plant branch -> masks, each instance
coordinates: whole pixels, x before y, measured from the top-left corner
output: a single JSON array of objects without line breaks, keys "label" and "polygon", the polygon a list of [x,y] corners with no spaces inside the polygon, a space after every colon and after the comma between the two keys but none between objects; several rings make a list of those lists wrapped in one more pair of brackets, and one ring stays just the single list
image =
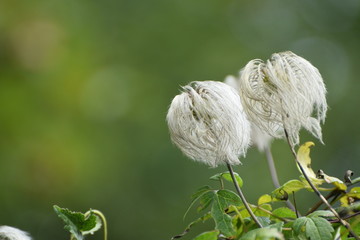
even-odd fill
[{"label": "plant branch", "polygon": [[[323,201],[321,200],[317,202],[306,214],[307,215],[317,210],[323,203]],[[324,198],[327,200],[328,200],[332,197],[337,195],[338,191],[337,189],[336,189],[332,191]]]},{"label": "plant branch", "polygon": [[[280,187],[280,185],[277,172],[275,165],[275,163],[272,155],[271,148],[270,146],[266,146],[264,150],[266,157],[268,165],[272,180],[273,184],[276,189]],[[298,213],[295,207],[294,206],[288,199],[285,204],[292,210],[297,212]]]},{"label": "plant branch", "polygon": [[267,161],[271,176],[273,184],[275,188],[279,188],[280,186],[280,185],[277,172],[276,169],[272,154],[270,146],[267,146],[264,151],[265,151],[265,153]]},{"label": "plant branch", "polygon": [[290,219],[284,218],[276,215],[274,214],[270,211],[263,208],[259,206],[254,205],[250,205],[252,206],[250,207],[257,208],[261,211],[263,211],[263,212],[268,214],[275,218],[276,218],[284,222],[285,223],[286,223],[290,221],[292,220]]},{"label": "plant branch", "polygon": [[227,166],[234,184],[235,186],[235,188],[245,207],[250,215],[254,221],[258,226],[260,228],[262,228],[263,227],[252,211],[250,207],[237,182],[234,175],[234,172],[231,165],[227,163]]},{"label": "plant branch", "polygon": [[[342,218],[344,219],[349,219],[356,216],[360,215],[360,212],[359,212],[349,215],[346,216]],[[333,223],[337,223],[340,221],[337,219],[335,220],[329,220],[329,222]]]},{"label": "plant branch", "polygon": [[343,226],[347,228],[351,235],[352,234],[355,239],[360,240],[360,239],[353,231],[349,223],[342,219],[332,206],[331,206],[325,198],[315,186],[311,181],[299,161],[293,145],[290,141],[286,128],[284,128],[285,135],[288,143],[290,147],[292,153],[295,159],[296,163],[300,169],[304,176],[306,180],[309,184],[310,186],[316,194],[330,210]]},{"label": "plant branch", "polygon": [[87,215],[91,213],[91,212],[98,216],[101,220],[103,224],[104,238],[104,240],[107,240],[107,234],[108,236],[107,229],[107,223],[106,219],[104,215],[101,211],[97,210],[91,210],[85,213],[85,215]]}]

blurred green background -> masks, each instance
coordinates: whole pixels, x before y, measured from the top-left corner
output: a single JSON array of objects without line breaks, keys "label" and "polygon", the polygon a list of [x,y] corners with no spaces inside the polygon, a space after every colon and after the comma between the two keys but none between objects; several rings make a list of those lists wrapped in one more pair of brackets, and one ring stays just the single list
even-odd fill
[{"label": "blurred green background", "polygon": [[[325,147],[306,133],[302,133],[302,142],[312,140],[317,144],[312,153],[314,169],[322,169],[327,173],[341,178],[347,169],[352,169],[359,176],[360,141],[359,114],[360,84],[358,71],[360,66],[360,2],[356,0],[301,0],[295,1],[225,0],[106,0],[102,1],[84,0],[0,0],[0,224],[15,226],[30,232],[35,239],[67,239],[68,235],[52,209],[53,204],[80,211],[96,208],[104,211],[109,223],[109,239],[167,239],[181,232],[189,221],[196,216],[192,213],[184,222],[182,217],[189,203],[189,197],[197,188],[210,183],[208,177],[217,172],[227,170],[223,167],[212,169],[191,161],[170,143],[165,117],[170,102],[179,91],[179,86],[195,80],[223,80],[227,74],[235,74],[250,60],[256,58],[266,59],[274,52],[290,50],[312,62],[321,71],[328,89],[328,102],[330,106],[327,121],[323,128]],[[250,201],[255,202],[259,196],[273,189],[263,155],[250,148],[242,166],[236,168],[245,181],[244,190]],[[273,150],[282,183],[299,175],[285,141],[275,141]],[[316,201],[311,193],[298,192],[299,208],[304,210]],[[200,230],[212,227],[210,223],[202,227],[196,227],[187,239]],[[87,239],[102,239],[102,234],[98,233]]]}]

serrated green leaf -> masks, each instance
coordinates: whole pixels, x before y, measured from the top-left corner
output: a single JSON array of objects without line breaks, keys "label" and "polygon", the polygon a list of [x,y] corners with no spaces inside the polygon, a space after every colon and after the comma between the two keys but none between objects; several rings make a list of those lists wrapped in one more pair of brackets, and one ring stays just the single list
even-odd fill
[{"label": "serrated green leaf", "polygon": [[296,192],[302,189],[309,188],[309,185],[299,180],[295,179],[287,182],[283,185],[272,192],[271,195],[274,199],[283,200],[287,200],[288,195],[292,193],[292,192]]},{"label": "serrated green leaf", "polygon": [[230,216],[224,212],[224,210],[228,205],[228,199],[223,197],[222,198],[222,194],[218,194],[219,192],[224,190],[220,190],[215,194],[213,203],[212,205],[211,214],[215,222],[216,227],[214,227],[227,237],[230,237],[235,235],[236,233],[232,224],[232,220]]},{"label": "serrated green leaf", "polygon": [[[65,208],[61,208],[55,205],[54,207],[53,205],[54,210],[61,219],[65,222],[65,226],[64,228],[70,232],[77,240],[83,240],[84,236],[88,233],[92,233],[100,228],[101,224],[101,220],[94,214],[90,211],[90,215],[89,213],[87,217],[85,214],[78,212],[74,212],[69,210]],[[100,225],[99,227],[99,223],[100,221]]]},{"label": "serrated green leaf", "polygon": [[[290,209],[286,207],[281,207],[276,209],[272,212],[272,213],[277,216],[282,218],[291,219],[295,219],[297,217],[295,212]],[[274,219],[276,219],[275,217]]]},{"label": "serrated green leaf", "polygon": [[284,222],[277,222],[279,223],[272,224],[266,227],[270,228],[274,228],[278,230],[280,232],[282,232],[282,229],[284,225]]},{"label": "serrated green leaf", "polygon": [[258,221],[260,222],[263,227],[267,227],[270,226],[271,221],[269,217],[257,216],[256,216]]},{"label": "serrated green leaf", "polygon": [[[267,213],[270,212],[271,212],[272,208],[273,207],[269,204],[263,204],[260,210],[260,207],[255,207],[253,211],[255,215],[261,217],[265,217],[269,218],[270,217],[270,213]],[[267,212],[266,211],[263,210],[267,210]]]},{"label": "serrated green leaf", "polygon": [[215,240],[219,239],[217,238],[219,234],[219,231],[208,231],[210,232],[205,232],[199,235],[192,240]]},{"label": "serrated green leaf", "polygon": [[[222,178],[227,181],[232,182],[233,182],[231,176],[231,175],[228,171],[226,172],[220,173],[213,175],[215,176],[210,177],[211,180],[220,180]],[[241,177],[235,172],[234,171],[234,175],[237,182],[240,187],[244,186],[243,185],[243,182]]]},{"label": "serrated green leaf", "polygon": [[283,240],[284,238],[282,233],[280,232],[275,228],[261,228],[257,229],[250,231],[240,238],[240,240],[271,240],[276,239]]},{"label": "serrated green leaf", "polygon": [[258,205],[266,204],[267,203],[272,202],[273,199],[272,198],[269,194],[265,194],[261,196],[258,200]]},{"label": "serrated green leaf", "polygon": [[230,205],[235,205],[237,206],[242,204],[242,202],[239,196],[235,193],[229,190],[224,189],[222,190],[218,190],[216,194],[225,201],[226,202],[224,202],[226,206],[224,207],[228,207]]},{"label": "serrated green leaf", "polygon": [[205,209],[212,203],[215,193],[214,191],[211,191],[207,192],[200,196],[199,201],[199,207],[197,209],[198,213],[199,212]]},{"label": "serrated green leaf", "polygon": [[188,233],[194,225],[195,225],[200,222],[204,222],[209,219],[211,218],[211,213],[209,213],[211,212],[207,213],[201,217],[191,222],[185,229],[182,233],[177,235],[173,237],[172,236],[172,240],[181,238],[182,237]]},{"label": "serrated green leaf", "polygon": [[[191,198],[192,200],[183,217],[184,220],[190,210],[194,205],[197,201],[199,201],[203,198],[204,198],[202,202],[200,202],[200,207],[199,205],[198,211],[200,211],[206,208],[208,205],[205,204],[210,204],[211,202],[210,199],[208,199],[210,202],[207,203],[206,200],[208,196],[212,194],[211,193],[214,194],[214,190],[210,190],[212,189],[208,186],[205,186],[197,190],[197,192],[192,195]],[[209,192],[210,192],[210,194],[208,194]]]},{"label": "serrated green leaf", "polygon": [[293,224],[293,229],[294,237],[297,239],[323,240],[332,240],[332,236],[331,232],[335,231],[334,230],[330,223],[326,220],[324,218],[318,217],[303,217],[296,219]]},{"label": "serrated green leaf", "polygon": [[197,198],[204,193],[212,189],[211,188],[210,186],[204,186],[196,190],[196,192],[191,196],[191,200],[193,200]]},{"label": "serrated green leaf", "polygon": [[318,210],[312,213],[307,216],[308,217],[312,218],[313,217],[334,217],[334,214],[329,210]]}]

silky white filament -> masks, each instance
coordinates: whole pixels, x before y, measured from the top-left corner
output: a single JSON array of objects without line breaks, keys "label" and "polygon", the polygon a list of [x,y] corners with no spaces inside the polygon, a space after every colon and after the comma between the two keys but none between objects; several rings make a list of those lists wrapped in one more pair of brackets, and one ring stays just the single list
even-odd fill
[{"label": "silky white filament", "polygon": [[31,238],[28,233],[13,227],[7,226],[0,226],[0,239],[3,240],[31,240]]},{"label": "silky white filament", "polygon": [[[256,124],[251,123],[251,145],[253,145],[257,147],[260,152],[262,152],[267,148],[270,146],[271,141],[273,137],[272,137],[263,131],[255,125]],[[224,83],[232,87],[240,94],[241,94],[239,82],[239,77],[231,76],[233,75],[229,75],[225,77]],[[243,72],[240,72],[240,77],[242,73]]]},{"label": "silky white filament", "polygon": [[209,81],[195,81],[184,87],[182,93],[176,96],[172,102],[167,115],[167,121],[172,141],[186,155],[193,160],[202,162],[212,167],[228,163],[232,165],[240,164],[239,155],[244,157],[250,142],[250,125],[243,110],[239,96],[235,89],[221,82]]},{"label": "silky white filament", "polygon": [[282,138],[284,135],[284,127],[289,134],[289,138],[292,144],[299,144],[299,132],[302,126],[322,142],[322,136],[320,123],[325,121],[327,108],[326,97],[326,89],[322,78],[319,72],[311,63],[289,51],[274,54],[266,62],[256,59],[249,62],[242,71],[239,82],[241,99],[245,110],[250,120],[263,131],[276,138]]}]

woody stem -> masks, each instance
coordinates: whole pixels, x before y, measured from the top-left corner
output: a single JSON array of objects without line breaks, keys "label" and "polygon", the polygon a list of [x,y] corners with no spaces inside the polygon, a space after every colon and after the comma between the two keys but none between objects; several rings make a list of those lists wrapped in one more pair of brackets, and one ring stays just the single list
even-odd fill
[{"label": "woody stem", "polygon": [[355,239],[360,240],[360,238],[355,234],[350,225],[347,221],[343,220],[335,210],[329,203],[325,198],[315,186],[311,181],[310,179],[304,170],[297,157],[297,155],[294,149],[294,147],[289,138],[289,137],[288,133],[286,129],[284,129],[285,135],[288,143],[290,147],[292,153],[295,159],[296,163],[301,171],[306,180],[309,184],[310,186],[316,194],[330,210],[343,226],[347,228],[347,229],[350,233]]},{"label": "woody stem", "polygon": [[252,211],[244,195],[241,190],[241,189],[238,184],[238,183],[235,178],[234,173],[234,172],[231,165],[227,163],[227,166],[231,176],[233,182],[235,186],[235,188],[245,207],[248,212],[254,221],[258,226],[260,228],[262,228],[263,227]]}]

